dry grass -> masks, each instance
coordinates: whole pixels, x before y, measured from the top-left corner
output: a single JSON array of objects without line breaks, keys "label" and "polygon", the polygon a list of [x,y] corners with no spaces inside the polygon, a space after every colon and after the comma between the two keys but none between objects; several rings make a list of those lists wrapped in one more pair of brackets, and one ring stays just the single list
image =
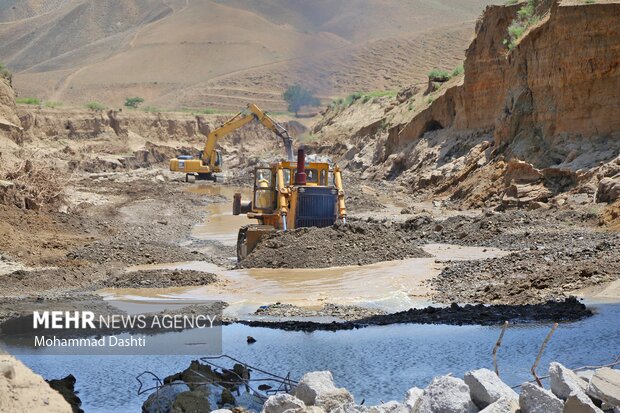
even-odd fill
[{"label": "dry grass", "polygon": [[65,196],[65,190],[71,175],[59,169],[43,158],[35,153],[29,153],[22,156],[23,160],[13,167],[0,170],[0,179],[12,182],[17,192],[27,200],[28,207],[33,207],[57,205],[63,201]]}]

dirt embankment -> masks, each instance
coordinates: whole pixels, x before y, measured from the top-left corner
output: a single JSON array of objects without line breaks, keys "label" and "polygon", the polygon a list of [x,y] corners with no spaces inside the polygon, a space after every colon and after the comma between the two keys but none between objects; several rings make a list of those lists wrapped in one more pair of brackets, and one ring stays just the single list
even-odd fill
[{"label": "dirt embankment", "polygon": [[[615,24],[620,16],[620,3],[609,1],[590,4],[562,1],[545,1],[536,11],[538,22],[525,30],[523,36],[510,42],[509,27],[525,4],[489,7],[477,24],[477,33],[466,53],[463,75],[455,75],[448,81],[430,82],[427,90],[417,87],[406,88],[395,98],[361,98],[350,105],[333,105],[313,130],[319,141],[314,146],[319,152],[335,154],[342,165],[368,179],[394,181],[417,197],[448,200],[459,207],[545,208],[554,203],[613,203],[620,193],[620,122],[615,114],[620,95],[620,73],[617,62],[620,58],[620,35]],[[619,221],[615,218],[604,222],[613,225]]]},{"label": "dirt embankment", "polygon": [[387,261],[408,258],[418,258],[431,256],[409,241],[396,227],[389,224],[373,224],[358,222],[351,222],[324,228],[302,228],[284,232],[273,233],[263,239],[251,254],[239,263],[239,267],[252,268],[320,268],[353,265],[365,265],[383,261]]},{"label": "dirt embankment", "polygon": [[5,355],[0,355],[0,407],[3,412],[64,413],[72,413],[73,411],[71,407],[59,393],[53,389],[38,375],[33,372],[19,361],[11,356]]}]

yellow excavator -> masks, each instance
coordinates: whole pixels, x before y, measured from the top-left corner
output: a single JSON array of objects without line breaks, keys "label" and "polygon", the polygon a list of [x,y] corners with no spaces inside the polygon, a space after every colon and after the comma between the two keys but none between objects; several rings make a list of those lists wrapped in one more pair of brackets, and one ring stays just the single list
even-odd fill
[{"label": "yellow excavator", "polygon": [[306,162],[304,148],[298,150],[297,163],[290,160],[271,164],[269,167],[256,167],[254,173],[253,201],[242,202],[240,193],[234,194],[233,215],[247,214],[248,218],[258,220],[258,224],[253,224],[242,227],[239,231],[237,243],[237,256],[239,261],[245,258],[256,246],[261,236],[276,230],[285,230],[306,227],[326,227],[334,225],[338,219],[346,223],[345,197],[340,169],[336,165],[332,168],[328,162]]},{"label": "yellow excavator", "polygon": [[215,182],[217,178],[215,174],[222,171],[222,155],[220,150],[216,149],[216,145],[219,139],[251,122],[255,119],[283,140],[286,154],[288,160],[293,161],[292,139],[287,130],[280,124],[270,117],[258,107],[254,104],[248,104],[247,109],[239,113],[219,127],[215,129],[208,134],[204,149],[199,157],[187,156],[179,156],[170,160],[170,170],[176,172],[181,172],[186,174],[186,181],[201,180],[211,180]]}]

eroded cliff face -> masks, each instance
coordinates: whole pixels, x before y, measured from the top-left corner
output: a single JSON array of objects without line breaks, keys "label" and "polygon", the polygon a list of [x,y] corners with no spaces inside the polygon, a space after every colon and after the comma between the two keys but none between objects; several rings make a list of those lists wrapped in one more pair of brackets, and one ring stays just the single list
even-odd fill
[{"label": "eroded cliff face", "polygon": [[[584,144],[597,145],[604,141],[608,148],[620,148],[620,18],[620,3],[590,4],[573,4],[566,2],[553,2],[544,18],[527,32],[511,52],[503,43],[507,35],[507,29],[521,5],[488,7],[477,27],[476,36],[466,54],[464,79],[446,88],[433,104],[407,124],[390,131],[387,155],[394,153],[411,141],[420,138],[424,133],[437,128],[470,129],[493,129],[496,146],[512,156],[531,162],[540,167],[547,167],[564,163],[576,169],[593,165],[603,159],[588,157],[574,163],[579,150],[585,150]],[[611,153],[604,153],[602,157],[609,157]]]},{"label": "eroded cliff face", "polygon": [[16,114],[15,95],[9,80],[0,76],[0,134],[9,138],[14,141],[19,141],[21,134],[20,121]]},{"label": "eroded cliff face", "polygon": [[[589,5],[581,1],[538,0],[535,11],[539,21],[527,29],[511,50],[505,45],[509,27],[526,3],[488,7],[476,28],[476,35],[466,53],[464,73],[442,84],[438,90],[417,91],[389,102],[356,103],[345,109],[330,108],[314,131],[324,142],[316,150],[334,155],[345,168],[361,172],[363,178],[395,181],[422,198],[444,199],[464,207],[498,206],[537,207],[571,199],[577,202],[612,202],[620,187],[620,21],[620,1],[601,0]],[[353,128],[350,121],[361,117],[367,120]]]}]

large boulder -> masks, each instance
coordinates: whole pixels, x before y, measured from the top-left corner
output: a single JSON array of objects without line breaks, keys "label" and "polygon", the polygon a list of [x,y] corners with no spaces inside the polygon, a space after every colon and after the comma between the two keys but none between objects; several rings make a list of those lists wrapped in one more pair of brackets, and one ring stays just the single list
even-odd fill
[{"label": "large boulder", "polygon": [[604,202],[611,203],[620,198],[620,175],[615,175],[617,176],[604,178],[600,182],[596,194],[596,202]]},{"label": "large boulder", "polygon": [[415,412],[422,396],[425,391],[417,387],[413,387],[407,391],[403,405],[411,412]]},{"label": "large boulder", "polygon": [[592,397],[613,406],[620,408],[620,371],[606,367],[597,370],[590,381],[587,390],[587,394]]},{"label": "large boulder", "polygon": [[556,362],[552,362],[550,365],[549,371],[551,391],[559,398],[565,400],[573,393],[585,393],[588,385],[571,370]]},{"label": "large boulder", "polygon": [[416,413],[475,413],[479,411],[471,399],[469,388],[463,380],[450,376],[439,376],[434,379],[429,386],[425,389],[417,407]]},{"label": "large boulder", "polygon": [[143,404],[142,409],[142,413],[169,413],[178,395],[182,393],[190,390],[188,386],[181,381],[174,381],[161,387],[155,392],[151,394]]},{"label": "large boulder", "polygon": [[193,391],[188,391],[178,394],[171,408],[170,413],[199,413],[211,411],[212,407],[208,400],[209,393],[203,390],[191,390]]},{"label": "large boulder", "polygon": [[479,408],[483,408],[497,401],[503,397],[511,399],[518,400],[518,394],[501,380],[495,373],[487,369],[480,369],[466,373],[464,377],[465,383],[469,386],[471,397],[474,402]]},{"label": "large boulder", "polygon": [[264,402],[262,413],[282,413],[286,411],[295,412],[301,412],[305,410],[306,406],[303,401],[292,395],[284,393],[282,393],[275,395],[271,396]]},{"label": "large boulder", "polygon": [[354,397],[345,389],[337,388],[334,383],[332,373],[328,371],[317,371],[307,373],[303,376],[298,385],[294,391],[294,395],[307,405],[320,405],[327,407],[333,407],[347,403],[352,402]]},{"label": "large boulder", "polygon": [[325,411],[329,412],[336,409],[341,406],[350,403],[354,401],[352,394],[343,388],[336,388],[321,393],[316,397],[315,402],[315,406],[323,408]]},{"label": "large boulder", "polygon": [[603,410],[594,405],[592,401],[585,393],[581,392],[577,392],[569,395],[565,403],[563,413],[603,413]]},{"label": "large boulder", "polygon": [[516,413],[519,409],[519,405],[518,400],[511,397],[503,397],[492,403],[479,412],[482,413]]},{"label": "large boulder", "polygon": [[564,405],[565,404],[550,391],[536,385],[529,383],[524,383],[521,387],[521,393],[519,398],[519,402],[522,413],[562,413]]}]

